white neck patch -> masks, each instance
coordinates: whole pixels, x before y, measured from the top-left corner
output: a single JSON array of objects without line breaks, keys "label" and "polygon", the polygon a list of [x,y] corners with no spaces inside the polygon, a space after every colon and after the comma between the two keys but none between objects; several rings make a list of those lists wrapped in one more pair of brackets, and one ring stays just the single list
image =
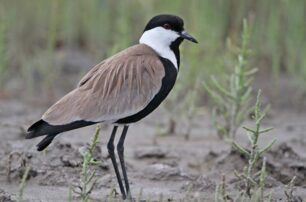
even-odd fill
[{"label": "white neck patch", "polygon": [[167,59],[171,61],[176,68],[177,70],[178,68],[177,60],[174,53],[170,48],[171,43],[176,40],[179,36],[175,31],[165,29],[161,27],[157,27],[150,30],[144,32],[139,41],[140,44],[145,44],[149,46],[155,50],[159,55],[160,56]]}]

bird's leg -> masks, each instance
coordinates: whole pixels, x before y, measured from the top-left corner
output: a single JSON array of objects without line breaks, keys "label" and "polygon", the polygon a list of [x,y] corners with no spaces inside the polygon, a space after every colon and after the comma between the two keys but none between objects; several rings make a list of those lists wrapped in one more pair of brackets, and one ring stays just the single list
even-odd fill
[{"label": "bird's leg", "polygon": [[119,141],[117,145],[117,150],[121,165],[122,169],[122,173],[124,178],[126,191],[127,192],[127,196],[131,199],[132,198],[131,195],[129,185],[128,179],[126,171],[125,163],[124,158],[124,143],[126,135],[128,130],[128,126],[125,125],[123,129],[123,131]]},{"label": "bird's leg", "polygon": [[111,134],[111,136],[107,145],[108,151],[116,174],[119,186],[123,199],[127,198],[126,197],[126,195],[122,181],[119,171],[118,166],[116,160],[114,149],[114,141],[116,133],[118,126],[114,126],[113,130]]}]

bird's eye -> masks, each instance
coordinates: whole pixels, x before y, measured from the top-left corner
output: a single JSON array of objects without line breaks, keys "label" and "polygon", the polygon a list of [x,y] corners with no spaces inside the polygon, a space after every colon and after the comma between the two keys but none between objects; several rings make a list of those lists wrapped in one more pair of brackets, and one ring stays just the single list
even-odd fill
[{"label": "bird's eye", "polygon": [[171,29],[172,28],[171,25],[166,23],[166,24],[163,25],[163,28],[167,29]]}]

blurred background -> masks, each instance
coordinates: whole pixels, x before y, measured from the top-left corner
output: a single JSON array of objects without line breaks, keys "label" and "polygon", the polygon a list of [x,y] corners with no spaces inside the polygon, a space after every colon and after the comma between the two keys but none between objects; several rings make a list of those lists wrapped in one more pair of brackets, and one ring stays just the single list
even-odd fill
[{"label": "blurred background", "polygon": [[172,1],[168,0],[147,1],[133,0],[122,1],[104,0],[55,0],[49,1],[33,0],[29,1],[9,0],[0,0],[0,98],[15,97],[21,97],[26,100],[51,103],[73,88],[84,73],[94,65],[105,58],[131,45],[137,43],[145,25],[150,18],[156,14],[167,13],[177,14],[185,20],[185,26],[188,31],[197,38],[200,43],[196,45],[185,42],[181,47],[182,58],[179,81],[168,102],[181,101],[180,94],[187,89],[192,89],[191,93],[196,91],[200,98],[196,100],[197,105],[205,105],[208,100],[204,88],[196,83],[209,80],[210,75],[218,75],[227,71],[232,71],[233,65],[229,59],[235,52],[233,45],[239,46],[242,27],[242,18],[247,18],[251,31],[250,47],[252,51],[249,66],[259,68],[254,86],[262,89],[269,102],[276,106],[304,108],[303,100],[306,90],[306,1],[272,0],[213,0]]}]

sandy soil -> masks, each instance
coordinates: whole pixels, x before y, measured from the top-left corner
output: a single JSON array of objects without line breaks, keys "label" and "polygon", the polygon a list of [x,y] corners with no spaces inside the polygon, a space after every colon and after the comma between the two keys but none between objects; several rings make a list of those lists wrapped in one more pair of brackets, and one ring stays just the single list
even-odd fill
[{"label": "sandy soil", "polygon": [[[140,123],[131,126],[126,140],[125,149],[127,166],[132,192],[134,198],[157,200],[161,198],[165,201],[173,201],[183,200],[188,201],[195,198],[199,201],[213,201],[216,185],[221,183],[222,174],[226,175],[227,190],[233,194],[241,184],[234,175],[234,169],[241,171],[246,162],[242,156],[234,152],[230,152],[229,146],[217,138],[210,122],[209,113],[205,113],[197,117],[190,134],[190,139],[186,140],[183,134],[184,126],[178,127],[176,135],[160,135],[167,127],[167,120],[169,116],[161,108]],[[24,197],[27,201],[68,201],[69,187],[77,184],[80,176],[82,160],[82,152],[89,142],[95,127],[90,127],[68,132],[59,136],[45,152],[36,152],[35,145],[42,139],[24,140],[24,129],[40,116],[46,106],[35,105],[16,100],[1,100],[0,105],[0,201],[14,201],[18,192],[18,186],[26,165],[30,165],[31,169],[25,190]],[[272,193],[272,198],[276,201],[285,201],[284,186],[295,175],[297,176],[295,192],[296,201],[306,200],[306,137],[305,130],[306,115],[296,113],[292,111],[272,111],[264,125],[276,128],[261,140],[261,144],[276,138],[277,142],[266,156],[269,174],[266,194]],[[103,162],[97,168],[97,185],[92,194],[94,201],[108,201],[109,195],[119,192],[115,175],[105,147],[111,131],[111,127],[104,126],[101,131],[99,148],[96,153],[95,158]],[[246,142],[246,136],[239,130],[238,141],[243,144]],[[120,195],[114,197],[120,201]],[[79,201],[76,197],[73,201]]]}]

